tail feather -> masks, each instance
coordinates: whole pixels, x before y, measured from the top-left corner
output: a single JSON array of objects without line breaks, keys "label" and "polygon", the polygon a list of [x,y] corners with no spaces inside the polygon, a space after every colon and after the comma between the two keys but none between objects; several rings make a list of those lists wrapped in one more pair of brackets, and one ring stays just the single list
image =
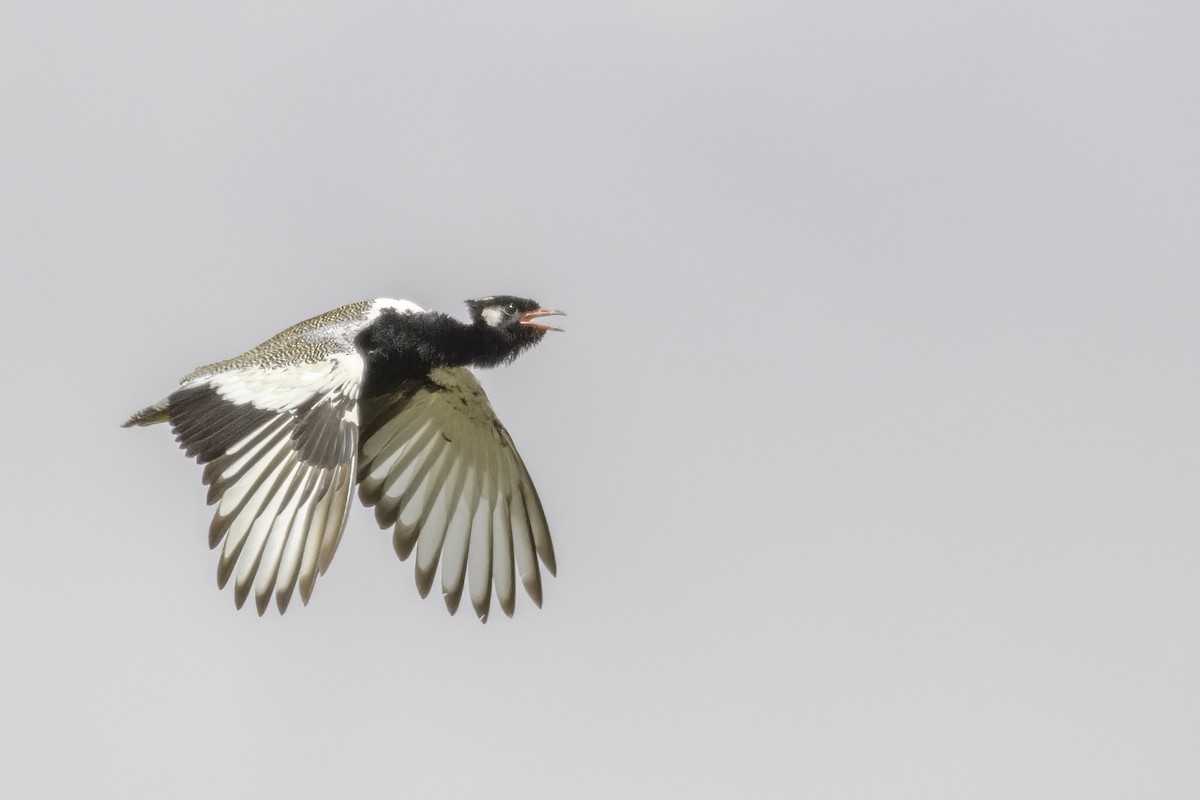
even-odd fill
[{"label": "tail feather", "polygon": [[134,413],[127,421],[123,423],[121,427],[146,426],[168,421],[170,416],[168,399],[164,399],[155,404],[144,408]]}]

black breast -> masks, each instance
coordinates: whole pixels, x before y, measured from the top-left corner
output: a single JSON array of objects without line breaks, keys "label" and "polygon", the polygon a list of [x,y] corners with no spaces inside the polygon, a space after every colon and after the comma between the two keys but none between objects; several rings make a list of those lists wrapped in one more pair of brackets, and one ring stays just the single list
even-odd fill
[{"label": "black breast", "polygon": [[376,319],[356,336],[355,345],[365,362],[361,397],[368,398],[390,393],[404,386],[428,383],[430,370],[446,364],[461,334],[458,329],[463,325],[445,315],[431,312],[421,313],[401,313],[393,309],[384,309]]}]

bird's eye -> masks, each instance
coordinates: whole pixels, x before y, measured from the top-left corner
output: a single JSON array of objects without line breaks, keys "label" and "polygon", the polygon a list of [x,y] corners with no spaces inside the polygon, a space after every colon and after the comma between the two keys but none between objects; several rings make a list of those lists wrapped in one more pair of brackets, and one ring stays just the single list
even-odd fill
[{"label": "bird's eye", "polygon": [[514,314],[517,310],[516,303],[509,303],[506,307],[506,311],[510,314]]}]

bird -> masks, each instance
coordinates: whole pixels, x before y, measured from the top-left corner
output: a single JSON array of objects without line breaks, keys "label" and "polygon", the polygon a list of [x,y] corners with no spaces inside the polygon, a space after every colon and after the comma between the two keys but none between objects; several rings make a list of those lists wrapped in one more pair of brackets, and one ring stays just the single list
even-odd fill
[{"label": "bird", "polygon": [[533,604],[542,607],[541,565],[553,576],[557,567],[545,512],[529,472],[471,369],[502,366],[541,342],[547,331],[562,331],[542,319],[564,314],[521,296],[495,295],[466,301],[469,323],[405,300],[381,298],[344,305],[290,327],[237,357],[197,368],[183,377],[178,388],[165,398],[132,414],[122,427],[168,424],[185,453],[203,465],[208,504],[217,506],[209,531],[209,548],[221,547],[216,579],[222,590],[232,578],[235,604],[240,609],[252,592],[260,617],[274,599],[280,615],[286,611],[296,588],[307,606],[317,578],[328,570],[346,526],[354,486],[382,529],[391,528],[394,548],[401,561],[414,555],[416,587],[427,598],[440,567],[441,588],[448,612],[457,613],[465,587],[478,619],[487,622],[493,593],[506,617],[514,614],[518,576]]}]

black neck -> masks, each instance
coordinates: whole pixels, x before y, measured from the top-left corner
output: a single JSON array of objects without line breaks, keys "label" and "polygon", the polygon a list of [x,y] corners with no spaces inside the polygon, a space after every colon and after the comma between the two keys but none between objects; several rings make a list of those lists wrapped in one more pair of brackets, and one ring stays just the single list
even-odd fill
[{"label": "black neck", "polygon": [[516,331],[494,328],[482,322],[464,323],[441,313],[403,314],[386,308],[376,320],[357,335],[355,343],[367,362],[364,379],[364,393],[368,396],[390,391],[401,383],[411,380],[424,380],[433,368],[465,366],[493,367],[512,360],[524,349],[536,343],[540,337],[533,330],[521,329]]}]

